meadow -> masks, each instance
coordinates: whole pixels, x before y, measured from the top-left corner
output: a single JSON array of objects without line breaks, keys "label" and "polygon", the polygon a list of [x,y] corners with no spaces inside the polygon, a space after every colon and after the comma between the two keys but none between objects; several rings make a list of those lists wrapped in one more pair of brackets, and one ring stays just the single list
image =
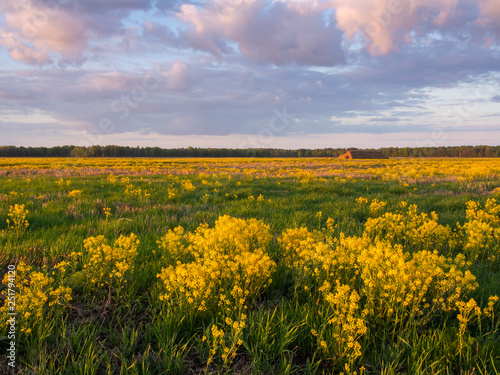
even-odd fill
[{"label": "meadow", "polygon": [[[140,159],[126,158],[1,158],[0,163],[0,277],[4,275],[0,290],[0,373],[37,374],[488,374],[500,374],[500,159],[399,159],[360,161],[323,158]],[[15,344],[15,369],[8,355],[12,340]],[[15,311],[15,329],[8,323]]]}]

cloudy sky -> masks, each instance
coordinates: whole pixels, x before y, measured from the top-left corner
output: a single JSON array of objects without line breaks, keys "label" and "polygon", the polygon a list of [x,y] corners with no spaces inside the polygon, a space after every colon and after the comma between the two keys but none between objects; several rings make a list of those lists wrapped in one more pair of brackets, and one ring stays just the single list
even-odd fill
[{"label": "cloudy sky", "polygon": [[36,146],[109,144],[170,147],[276,147],[283,148],[425,146],[500,144],[500,0],[494,0],[179,0],[0,0],[0,145]]}]

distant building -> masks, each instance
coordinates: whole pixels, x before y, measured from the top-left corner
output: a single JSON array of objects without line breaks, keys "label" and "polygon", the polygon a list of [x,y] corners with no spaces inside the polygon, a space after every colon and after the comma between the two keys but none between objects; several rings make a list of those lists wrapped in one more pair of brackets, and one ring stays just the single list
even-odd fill
[{"label": "distant building", "polygon": [[382,152],[378,151],[358,150],[351,150],[346,153],[339,156],[340,159],[389,159],[389,157],[385,156]]}]

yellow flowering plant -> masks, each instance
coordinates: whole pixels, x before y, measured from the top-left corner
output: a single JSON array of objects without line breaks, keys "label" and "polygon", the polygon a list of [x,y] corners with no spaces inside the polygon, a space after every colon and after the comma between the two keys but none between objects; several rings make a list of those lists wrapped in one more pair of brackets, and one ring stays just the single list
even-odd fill
[{"label": "yellow flowering plant", "polygon": [[[183,239],[182,229],[171,231],[165,236],[160,244],[160,250],[170,248],[170,256],[182,255],[187,263],[178,262],[165,268],[157,275],[160,281],[160,299],[169,303],[191,311],[200,311],[211,310],[232,312],[245,308],[246,304],[256,298],[262,289],[269,284],[276,265],[267,253],[267,248],[272,238],[269,232],[269,227],[257,219],[238,219],[226,215],[218,218],[213,229],[201,224],[194,233],[187,233]],[[192,261],[183,255],[189,253]]]},{"label": "yellow flowering plant", "polygon": [[132,197],[139,198],[139,199],[148,198],[151,194],[147,192],[147,189],[144,190],[138,187],[137,188],[132,184],[127,184],[126,186],[125,195]]},{"label": "yellow flowering plant", "polygon": [[[409,251],[422,250],[441,250],[454,247],[454,243],[452,233],[450,227],[438,224],[438,216],[434,211],[429,215],[422,212],[419,213],[417,206],[412,204],[408,206],[408,210],[396,213],[388,212],[381,216],[369,218],[365,224],[364,229],[364,234],[370,238],[376,240],[383,240],[388,241],[393,244],[400,244],[405,246],[405,250]],[[407,205],[399,205],[403,208]]]},{"label": "yellow flowering plant", "polygon": [[128,236],[121,235],[112,245],[108,245],[108,241],[101,235],[94,237],[90,237],[84,240],[84,252],[75,252],[71,253],[73,260],[82,262],[83,266],[83,273],[89,286],[96,286],[99,288],[114,287],[118,288],[127,282],[127,275],[131,272],[137,253],[137,249],[140,242],[135,234],[132,233]]},{"label": "yellow flowering plant", "polygon": [[[58,317],[65,309],[72,298],[70,288],[60,283],[66,271],[67,263],[63,262],[56,264],[52,272],[46,269],[41,272],[33,270],[33,267],[20,261],[15,268],[15,276],[5,275],[2,282],[8,287],[0,293],[5,297],[6,303],[0,309],[0,315],[1,319],[4,324],[9,324],[9,319],[13,316],[9,314],[15,312],[16,325],[19,325],[21,333],[30,334],[36,330],[50,327],[49,320]],[[9,298],[9,289],[11,294],[15,290],[15,300],[11,301]],[[5,329],[6,325],[1,328]]]},{"label": "yellow flowering plant", "polygon": [[494,198],[489,198],[483,207],[477,202],[471,201],[467,202],[466,216],[467,220],[465,224],[459,228],[462,234],[462,238],[464,251],[471,261],[487,261],[493,264],[500,262],[500,207]]},{"label": "yellow flowering plant", "polygon": [[193,185],[191,181],[186,179],[187,180],[181,180],[180,182],[183,190],[188,191],[186,192],[191,192],[195,190],[196,189],[194,185]]},{"label": "yellow flowering plant", "polygon": [[179,226],[169,231],[157,242],[161,251],[163,260],[165,264],[174,265],[178,262],[185,263],[194,260],[194,257],[190,255],[188,239],[183,226]]},{"label": "yellow flowering plant", "polygon": [[21,235],[27,228],[29,224],[26,219],[26,215],[30,212],[26,209],[24,204],[20,205],[16,203],[14,206],[10,206],[8,215],[9,219],[6,220],[8,227],[12,230]]},{"label": "yellow flowering plant", "polygon": [[380,201],[377,199],[373,199],[369,207],[370,214],[375,216],[379,214],[387,204],[387,202],[381,201]]},{"label": "yellow flowering plant", "polygon": [[323,299],[329,307],[327,315],[322,317],[320,326],[313,329],[313,336],[316,336],[319,350],[325,359],[333,362],[335,366],[347,364],[351,365],[355,359],[361,356],[361,345],[359,342],[360,338],[367,333],[368,329],[361,308],[359,294],[348,285],[343,285],[337,280],[334,287],[326,280],[319,289],[322,294]]},{"label": "yellow flowering plant", "polygon": [[[352,251],[348,250],[342,253],[336,251],[337,245],[339,240],[331,236],[330,232],[323,233],[316,231],[311,232],[305,227],[299,228],[291,228],[284,231],[278,240],[283,252],[283,263],[286,264],[293,277],[295,282],[294,287],[296,292],[301,296],[305,294],[304,298],[309,298],[310,293],[320,287],[325,280],[340,280],[344,283],[351,285],[356,284],[356,276],[359,272],[356,261],[356,256]],[[343,233],[340,238],[344,238]]]},{"label": "yellow flowering plant", "polygon": [[424,250],[413,253],[405,253],[401,245],[393,245],[389,242],[377,240],[374,242],[366,236],[358,237],[346,237],[342,233],[338,239],[322,238],[304,228],[286,230],[279,240],[284,252],[284,258],[294,278],[296,291],[306,290],[308,295],[321,292],[327,283],[339,282],[356,290],[363,300],[363,311],[366,316],[383,320],[393,325],[395,329],[404,327],[408,322],[416,326],[422,326],[434,316],[454,309],[456,301],[461,300],[478,287],[476,279],[467,268],[467,263],[464,256],[459,254],[454,258],[448,258],[437,253]]},{"label": "yellow flowering plant", "polygon": [[386,243],[378,242],[361,253],[358,259],[360,263],[362,284],[361,295],[366,297],[366,302],[364,308],[369,316],[389,322],[397,329],[404,328],[408,322],[413,326],[421,327],[437,315],[453,310],[456,302],[464,298],[477,288],[476,278],[466,268],[466,263],[462,254],[453,259],[441,256],[436,252],[420,251],[411,255],[404,253],[399,244],[393,247]]},{"label": "yellow flowering plant", "polygon": [[82,191],[80,190],[73,190],[68,193],[68,197],[79,197],[82,193]]},{"label": "yellow flowering plant", "polygon": [[221,359],[223,371],[227,371],[230,367],[236,355],[238,349],[243,343],[243,332],[246,325],[246,314],[241,314],[235,321],[228,317],[227,316],[222,324],[213,324],[206,329],[201,341],[207,345],[209,354],[205,371],[207,373],[210,365],[214,362],[216,355]]}]

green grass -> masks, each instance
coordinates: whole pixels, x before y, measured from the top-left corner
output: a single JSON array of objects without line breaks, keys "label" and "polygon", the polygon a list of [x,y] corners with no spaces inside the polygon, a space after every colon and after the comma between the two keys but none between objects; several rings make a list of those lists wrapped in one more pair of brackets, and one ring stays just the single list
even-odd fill
[{"label": "green grass", "polygon": [[[31,183],[23,176],[0,176],[0,271],[21,261],[40,269],[68,259],[70,252],[83,250],[83,239],[101,234],[110,240],[132,233],[137,234],[140,240],[137,259],[128,283],[118,291],[96,290],[73,291],[73,299],[64,315],[44,319],[44,333],[18,336],[17,374],[192,374],[199,373],[304,374],[340,373],[342,369],[333,360],[322,358],[310,330],[321,320],[321,308],[315,300],[303,300],[294,292],[294,280],[280,263],[283,253],[276,239],[285,229],[306,226],[311,230],[324,228],[327,218],[332,217],[337,225],[335,234],[360,235],[370,212],[355,201],[360,196],[387,202],[384,212],[395,211],[401,201],[417,205],[422,212],[437,212],[441,224],[456,228],[456,223],[465,223],[465,202],[474,200],[485,203],[489,180],[460,183],[436,180],[432,183],[411,183],[406,187],[397,182],[374,179],[360,179],[344,182],[331,178],[303,183],[291,177],[248,178],[236,174],[231,180],[214,175],[205,178],[209,183],[204,186],[196,176],[180,177],[192,181],[196,189],[190,192],[181,189],[177,177],[169,175],[131,175],[130,183],[152,194],[146,198],[125,195],[119,179],[113,184],[103,175],[64,178],[64,184],[58,185],[59,177],[48,175],[30,175]],[[249,308],[243,341],[230,368],[223,368],[218,357],[207,367],[209,350],[201,338],[215,318],[208,316],[180,315],[158,303],[157,275],[162,269],[157,242],[168,230],[180,225],[192,232],[202,223],[213,225],[219,216],[225,214],[245,219],[256,218],[268,224],[275,239],[268,251],[278,265],[271,284]],[[487,327],[470,326],[465,347],[459,354],[456,314],[444,316],[421,330],[408,329],[393,335],[388,328],[369,321],[369,333],[361,339],[363,355],[354,361],[350,373],[362,367],[367,374],[500,374],[500,310],[496,306],[496,319]],[[500,295],[500,274],[497,269],[481,262],[470,267],[480,286],[472,295],[480,306],[486,306],[489,295]],[[29,226],[23,234],[9,229],[7,223],[9,208],[15,204],[26,204]],[[9,339],[0,337],[0,361],[4,361]],[[168,188],[174,182],[177,194],[169,199]],[[71,190],[82,190],[79,197],[67,197]],[[111,216],[106,220],[103,207],[111,208]],[[0,362],[0,373],[8,369]],[[315,216],[321,210],[322,218]]]}]

